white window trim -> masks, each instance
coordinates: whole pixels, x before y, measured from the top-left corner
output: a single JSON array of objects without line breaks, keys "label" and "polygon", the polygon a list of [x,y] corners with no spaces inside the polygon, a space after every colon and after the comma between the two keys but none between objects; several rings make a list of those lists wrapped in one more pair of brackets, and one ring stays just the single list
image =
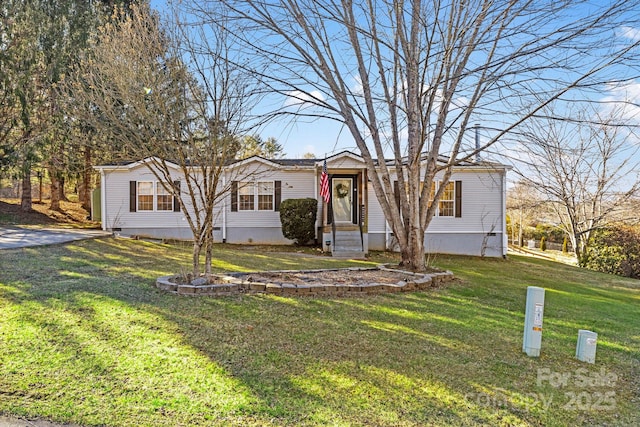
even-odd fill
[{"label": "white window trim", "polygon": [[[452,199],[442,199],[442,195],[438,202],[438,206],[436,207],[436,211],[435,216],[442,218],[455,218],[456,206],[455,207],[456,201],[456,190],[455,181],[450,180],[447,184],[453,186],[452,193]],[[441,215],[440,207],[442,202],[447,202],[452,204],[452,215]],[[438,181],[438,189],[442,185],[442,181]]]},{"label": "white window trim", "polygon": [[[161,213],[174,212],[175,196],[169,191],[165,189],[167,191],[166,195],[170,195],[171,199],[170,209],[162,210],[158,209],[158,188],[160,187],[164,188],[161,181],[147,181],[136,181],[136,212],[159,212]],[[153,193],[151,194],[152,198],[152,209],[140,209],[139,197],[141,196],[139,184],[150,183],[152,184]],[[145,196],[149,196],[149,194],[144,194]]]},{"label": "white window trim", "polygon": [[[154,181],[136,181],[136,212],[153,212],[155,209],[155,186]],[[151,203],[152,209],[141,209],[140,198],[142,195],[147,197],[150,195],[152,199]],[[140,190],[141,184],[151,184],[151,188],[152,190],[151,194],[142,194]]]},{"label": "white window trim", "polygon": [[[264,180],[258,181],[255,180],[251,181],[238,181],[238,188],[236,197],[237,207],[238,212],[275,212],[275,199],[276,197],[275,180]],[[259,210],[259,183],[271,183],[271,208]],[[252,209],[243,209],[241,201],[241,190],[248,187],[253,187],[253,198]]]},{"label": "white window trim", "polygon": [[[174,196],[171,191],[167,190],[163,185],[161,181],[155,181],[154,192],[154,211],[161,212],[173,212],[174,208],[173,209],[174,203]],[[161,195],[168,195],[170,198],[169,209],[158,209],[159,196],[160,196],[158,189],[162,189],[165,193]]]}]

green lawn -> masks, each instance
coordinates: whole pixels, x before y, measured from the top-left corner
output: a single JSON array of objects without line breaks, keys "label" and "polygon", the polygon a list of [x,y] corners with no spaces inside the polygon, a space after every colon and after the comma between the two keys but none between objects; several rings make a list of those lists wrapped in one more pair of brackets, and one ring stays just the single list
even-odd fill
[{"label": "green lawn", "polygon": [[[453,271],[461,280],[446,288],[425,292],[328,299],[298,299],[259,295],[218,298],[189,298],[161,293],[152,286],[156,276],[179,272],[189,265],[189,248],[120,239],[102,239],[65,245],[0,252],[0,414],[22,415],[85,425],[131,426],[256,425],[330,425],[334,426],[485,425],[640,425],[640,283],[546,261],[513,256],[506,260],[438,256],[434,264]],[[216,270],[225,271],[335,267],[361,264],[299,254],[285,254],[241,247],[216,246]],[[546,287],[542,357],[531,359],[521,352],[526,286]],[[577,329],[591,329],[599,334],[597,361],[593,366],[574,360]]]}]

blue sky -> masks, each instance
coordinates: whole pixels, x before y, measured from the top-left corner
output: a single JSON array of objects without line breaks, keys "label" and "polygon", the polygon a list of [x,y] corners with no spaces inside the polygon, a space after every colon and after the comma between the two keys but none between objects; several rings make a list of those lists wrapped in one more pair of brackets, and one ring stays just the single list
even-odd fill
[{"label": "blue sky", "polygon": [[[273,122],[260,129],[259,133],[263,138],[274,137],[284,148],[287,157],[300,157],[306,153],[310,152],[320,157],[344,150],[358,151],[348,130],[335,120],[317,118],[314,122],[309,120],[292,122],[291,118],[285,118],[278,122]],[[613,88],[609,91],[599,94],[603,100],[610,100],[619,99],[626,96],[635,101],[640,106],[640,82],[633,81],[623,87]],[[629,27],[621,27],[618,36],[621,40],[640,40],[640,30]],[[154,0],[150,3],[157,9],[162,11],[169,0]],[[286,105],[287,99],[281,98],[279,99],[270,99],[270,106]],[[640,107],[629,111],[629,116],[640,117]],[[499,150],[503,148],[499,145],[494,148]],[[501,125],[496,121],[495,126],[499,127]],[[483,131],[481,135],[485,134],[489,131]],[[489,157],[489,153],[483,157]]]},{"label": "blue sky", "polygon": [[[307,153],[312,153],[319,158],[346,150],[358,152],[353,139],[347,129],[334,120],[320,118],[314,121],[304,120],[292,122],[290,118],[285,118],[277,122],[273,122],[260,128],[258,132],[263,139],[274,137],[284,148],[285,153],[287,158],[300,158]],[[160,12],[164,11],[171,0],[150,0],[151,6]],[[270,100],[270,106],[277,105],[283,105],[288,101],[279,98]]]}]

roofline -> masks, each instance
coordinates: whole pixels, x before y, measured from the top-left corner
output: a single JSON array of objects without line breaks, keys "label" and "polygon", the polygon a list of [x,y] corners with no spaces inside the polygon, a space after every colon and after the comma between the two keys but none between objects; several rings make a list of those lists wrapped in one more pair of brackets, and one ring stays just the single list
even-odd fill
[{"label": "roofline", "polygon": [[[224,169],[235,169],[246,165],[253,162],[258,162],[267,165],[276,169],[312,169],[322,167],[325,161],[330,161],[345,157],[364,163],[364,159],[360,155],[346,150],[322,159],[309,159],[309,164],[285,164],[285,162],[304,159],[267,159],[261,156],[256,155],[230,163],[224,166]],[[452,165],[453,169],[498,170],[512,170],[513,166],[495,162],[483,161],[479,162],[466,162]],[[109,165],[102,165],[92,166],[96,170],[102,171],[125,170],[130,170],[139,166],[146,166],[154,159],[161,160],[156,157],[148,157],[139,161],[133,161],[129,163]],[[390,168],[395,169],[395,159],[385,159],[384,162]],[[172,168],[179,170],[180,166],[172,162],[168,161],[166,163]],[[439,156],[438,163],[445,164],[448,159],[443,156]],[[427,159],[423,157],[423,162]]]},{"label": "roofline", "polygon": [[[93,166],[93,169],[101,171],[114,170],[130,170],[140,166],[145,166],[149,167],[149,164],[153,165],[153,161],[161,162],[163,160],[160,158],[155,156],[151,156],[137,161],[132,161],[128,163],[108,165],[99,165]],[[179,165],[175,163],[168,161],[164,161],[168,166],[174,169],[179,170],[181,169]]]},{"label": "roofline", "polygon": [[272,166],[278,169],[282,169],[282,165],[273,160],[267,159],[261,156],[255,155],[239,160],[230,163],[224,166],[225,170],[226,168],[233,169],[246,165],[255,161]]}]

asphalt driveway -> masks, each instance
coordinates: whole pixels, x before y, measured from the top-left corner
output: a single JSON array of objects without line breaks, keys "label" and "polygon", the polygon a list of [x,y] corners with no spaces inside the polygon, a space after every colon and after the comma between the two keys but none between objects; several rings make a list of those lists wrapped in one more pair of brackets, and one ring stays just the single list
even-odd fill
[{"label": "asphalt driveway", "polygon": [[0,250],[7,249],[57,244],[78,240],[111,236],[111,233],[100,230],[78,229],[56,229],[46,228],[40,229],[17,227],[0,227]]}]

